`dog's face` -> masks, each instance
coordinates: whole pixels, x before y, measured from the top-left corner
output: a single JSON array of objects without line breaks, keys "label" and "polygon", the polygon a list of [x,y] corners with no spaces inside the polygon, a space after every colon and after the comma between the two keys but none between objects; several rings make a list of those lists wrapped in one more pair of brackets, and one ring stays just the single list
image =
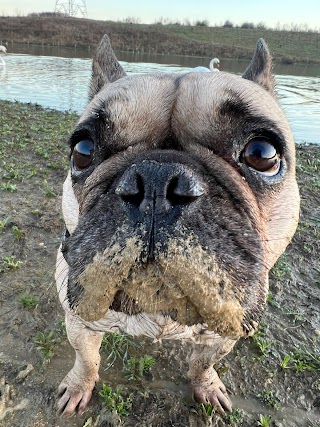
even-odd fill
[{"label": "dog's face", "polygon": [[94,61],[90,103],[78,123],[70,139],[71,153],[71,171],[64,185],[63,208],[67,231],[62,250],[69,267],[68,290],[67,297],[70,305],[80,317],[88,321],[101,319],[109,308],[133,314],[143,311],[150,313],[160,312],[183,324],[207,323],[208,327],[223,336],[237,337],[251,333],[262,315],[268,289],[268,272],[291,238],[296,227],[299,208],[299,199],[295,175],[295,155],[294,142],[287,122],[274,96],[270,57],[264,43],[260,41],[251,64],[243,77],[224,73],[151,74],[126,76],[115,58],[108,41],[103,38]]}]

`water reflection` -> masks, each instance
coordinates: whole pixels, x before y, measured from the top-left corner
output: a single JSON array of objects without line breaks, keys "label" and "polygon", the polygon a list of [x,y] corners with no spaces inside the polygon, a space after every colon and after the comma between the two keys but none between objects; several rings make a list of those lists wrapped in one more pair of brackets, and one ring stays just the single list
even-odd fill
[{"label": "water reflection", "polygon": [[[81,113],[86,106],[89,80],[91,72],[91,60],[86,50],[87,58],[70,57],[64,56],[57,57],[43,55],[39,56],[22,54],[10,54],[6,56],[6,66],[0,68],[0,99],[14,100],[37,103],[43,106],[65,111],[70,110]],[[285,110],[290,122],[297,142],[307,142],[320,143],[320,77],[284,75],[276,75],[277,89],[281,103]],[[154,63],[150,57],[143,62],[132,62],[127,59],[137,58],[137,54],[119,56],[125,71],[129,74],[157,71],[168,72],[179,72],[188,70],[192,67],[200,65],[208,66],[208,60],[204,58],[177,57],[170,56],[171,61],[166,63]],[[236,73],[242,72],[248,64],[244,61],[229,61],[223,60],[220,65],[224,70]],[[165,54],[159,56],[165,58]]]},{"label": "water reflection", "polygon": [[[137,52],[139,51],[130,52],[116,51],[117,58],[121,61],[132,63],[143,63],[168,64],[193,68],[197,66],[204,66],[208,67],[210,61],[213,57],[217,56],[214,51],[210,52],[211,56],[206,57],[186,56],[167,54],[158,54],[151,52]],[[80,47],[73,47],[42,45],[37,46],[25,44],[9,44],[8,49],[11,53],[20,54],[26,54],[38,56],[49,56],[71,58],[91,59],[95,50],[96,46]],[[300,63],[298,64],[287,64],[275,63],[274,70],[275,74],[282,75],[312,76],[320,78],[320,68],[319,64]],[[221,64],[221,69],[228,72],[237,73],[242,73],[248,65],[249,61],[234,59],[226,59],[220,58]]]}]

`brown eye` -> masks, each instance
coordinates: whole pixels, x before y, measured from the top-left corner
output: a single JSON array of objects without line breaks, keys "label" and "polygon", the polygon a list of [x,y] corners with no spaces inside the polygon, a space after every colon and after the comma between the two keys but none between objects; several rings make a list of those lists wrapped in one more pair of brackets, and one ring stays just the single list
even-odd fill
[{"label": "brown eye", "polygon": [[73,152],[73,158],[75,166],[79,169],[84,169],[89,167],[92,163],[93,159],[94,145],[93,141],[89,140],[83,140],[81,141],[75,145]]},{"label": "brown eye", "polygon": [[265,175],[272,176],[279,172],[280,165],[281,159],[279,153],[272,143],[266,139],[261,137],[258,137],[251,140],[245,147],[242,153],[242,162],[251,168]]}]

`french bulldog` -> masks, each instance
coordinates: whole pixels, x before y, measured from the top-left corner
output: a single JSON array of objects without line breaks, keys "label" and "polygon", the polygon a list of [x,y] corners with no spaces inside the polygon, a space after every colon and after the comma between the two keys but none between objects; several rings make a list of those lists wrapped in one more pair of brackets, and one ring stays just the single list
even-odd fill
[{"label": "french bulldog", "polygon": [[59,389],[58,412],[63,415],[82,414],[88,405],[94,387],[99,378],[100,346],[105,331],[124,332],[133,336],[145,335],[155,340],[181,340],[193,343],[188,374],[195,399],[200,403],[210,402],[219,412],[231,409],[231,401],[213,366],[231,350],[239,338],[251,336],[256,330],[266,305],[269,271],[290,241],[296,228],[299,214],[299,194],[295,176],[295,146],[290,128],[276,97],[271,57],[264,41],[259,39],[252,61],[242,76],[225,73],[180,72],[176,73],[154,73],[127,76],[115,56],[106,34],[99,44],[93,63],[88,106],[80,118],[70,138],[70,171],[63,185],[62,208],[66,229],[57,257],[56,276],[57,290],[65,313],[68,338],[77,355],[74,366],[61,383]]}]

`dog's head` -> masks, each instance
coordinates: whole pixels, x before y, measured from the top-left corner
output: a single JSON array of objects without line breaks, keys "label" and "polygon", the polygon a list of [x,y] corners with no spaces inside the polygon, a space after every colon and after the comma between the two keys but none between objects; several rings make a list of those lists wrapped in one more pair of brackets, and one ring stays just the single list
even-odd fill
[{"label": "dog's head", "polygon": [[161,312],[184,324],[207,323],[208,327],[221,335],[237,337],[251,333],[261,317],[268,290],[268,272],[290,240],[296,228],[299,208],[299,198],[295,175],[295,148],[290,128],[275,97],[270,55],[263,40],[259,40],[252,62],[242,77],[225,73],[158,73],[126,76],[114,55],[108,38],[104,35],[94,60],[89,103],[70,138],[71,156],[71,170],[64,185],[63,210],[67,231],[62,250],[69,267],[67,298],[71,307],[85,320],[99,320],[109,308],[133,314],[143,311],[151,313]]}]

